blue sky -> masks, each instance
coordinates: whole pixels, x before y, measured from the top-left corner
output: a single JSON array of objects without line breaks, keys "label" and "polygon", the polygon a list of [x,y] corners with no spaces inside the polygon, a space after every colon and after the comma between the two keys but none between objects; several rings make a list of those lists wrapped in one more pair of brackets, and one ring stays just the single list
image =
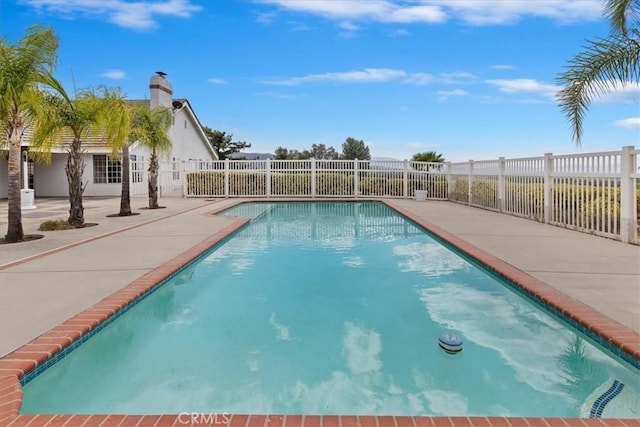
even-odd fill
[{"label": "blue sky", "polygon": [[188,98],[202,123],[251,143],[251,152],[272,152],[278,145],[301,150],[317,142],[340,149],[347,136],[366,141],[374,157],[410,158],[413,153],[435,150],[453,161],[541,155],[546,152],[563,153],[616,150],[625,145],[640,145],[640,87],[637,83],[615,90],[591,106],[586,118],[582,147],[573,144],[569,125],[554,100],[557,76],[588,39],[606,35],[610,28],[601,15],[602,1],[585,0],[2,0],[0,4],[0,33],[14,43],[22,37],[26,28],[34,23],[52,26],[60,37],[59,64],[56,74],[68,89],[101,85],[118,86],[131,98],[148,98],[148,80],[155,71],[165,71],[174,88],[174,97]]}]

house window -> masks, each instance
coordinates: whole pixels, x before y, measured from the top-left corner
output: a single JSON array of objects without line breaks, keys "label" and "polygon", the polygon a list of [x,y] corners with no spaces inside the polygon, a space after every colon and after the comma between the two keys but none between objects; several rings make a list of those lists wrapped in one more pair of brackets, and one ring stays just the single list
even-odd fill
[{"label": "house window", "polygon": [[173,180],[179,180],[180,178],[180,173],[179,166],[180,162],[174,157],[172,163],[172,176]]},{"label": "house window", "polygon": [[112,159],[105,155],[93,155],[93,166],[94,184],[111,183],[121,183],[122,173],[121,161],[118,159]]},{"label": "house window", "polygon": [[143,182],[143,175],[144,157],[140,155],[130,155],[131,175],[131,183],[138,183]]}]

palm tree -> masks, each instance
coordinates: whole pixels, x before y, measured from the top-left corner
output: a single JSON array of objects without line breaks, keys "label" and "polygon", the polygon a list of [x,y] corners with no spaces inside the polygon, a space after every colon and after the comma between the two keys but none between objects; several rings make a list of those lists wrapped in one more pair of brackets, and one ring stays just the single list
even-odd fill
[{"label": "palm tree", "polygon": [[130,164],[129,145],[129,141],[122,145],[122,172],[121,193],[120,210],[117,216],[131,216],[132,214],[130,199]]},{"label": "palm tree", "polygon": [[21,211],[20,167],[21,142],[25,128],[36,123],[41,111],[39,107],[43,96],[42,87],[47,87],[63,93],[61,84],[51,75],[57,62],[58,39],[52,29],[34,26],[27,30],[26,36],[15,45],[9,45],[5,40],[0,40],[0,130],[4,136],[0,140],[6,139],[9,146],[8,169],[8,224],[5,241],[10,243],[24,240]]},{"label": "palm tree", "polygon": [[640,0],[606,0],[604,11],[612,26],[612,30],[609,36],[593,41],[587,41],[586,50],[575,56],[570,62],[567,70],[559,75],[557,80],[564,88],[558,92],[558,102],[571,125],[573,139],[578,146],[581,142],[584,115],[593,99],[620,86],[624,87],[628,83],[640,80]]},{"label": "palm tree", "polygon": [[149,169],[148,191],[149,195],[149,209],[155,209],[159,208],[158,201],[158,179],[159,161],[158,154],[164,152],[171,151],[172,143],[168,131],[172,123],[172,111],[168,108],[159,106],[152,109],[147,106],[139,106],[132,111],[131,129],[129,136],[129,141],[135,141],[151,150]]},{"label": "palm tree", "polygon": [[434,151],[429,151],[427,152],[417,153],[412,156],[412,161],[421,162],[440,163],[446,161],[442,154],[438,153]]},{"label": "palm tree", "polygon": [[114,156],[125,142],[129,127],[129,111],[120,90],[103,87],[97,90],[89,89],[81,91],[72,99],[65,96],[50,95],[46,97],[44,108],[46,116],[41,119],[33,137],[33,146],[48,153],[53,145],[65,145],[68,153],[65,170],[69,188],[69,199],[70,205],[68,223],[77,227],[84,225],[84,211],[82,198],[86,185],[83,185],[82,180],[85,164],[82,143],[88,139],[96,139],[106,142]]}]

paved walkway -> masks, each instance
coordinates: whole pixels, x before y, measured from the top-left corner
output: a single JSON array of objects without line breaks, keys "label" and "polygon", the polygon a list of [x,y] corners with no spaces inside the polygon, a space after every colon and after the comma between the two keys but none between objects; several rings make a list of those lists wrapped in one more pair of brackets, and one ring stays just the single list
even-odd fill
[{"label": "paved walkway", "polygon": [[[165,198],[160,201],[166,208],[152,211],[138,208],[146,205],[146,199],[132,199],[132,206],[140,215],[123,218],[106,218],[108,214],[118,213],[119,198],[92,198],[85,201],[85,219],[99,226],[76,230],[52,232],[38,232],[37,227],[45,219],[65,218],[68,202],[63,199],[36,200],[37,210],[23,211],[23,225],[27,234],[45,234],[43,239],[11,245],[0,245],[0,357],[55,326],[232,223],[228,218],[206,216],[207,212],[231,204],[234,200],[207,201],[200,199]],[[640,248],[601,238],[448,202],[418,202],[411,200],[392,200],[398,205],[570,295],[634,330],[640,331]],[[0,201],[0,234],[6,233],[6,201]]]}]

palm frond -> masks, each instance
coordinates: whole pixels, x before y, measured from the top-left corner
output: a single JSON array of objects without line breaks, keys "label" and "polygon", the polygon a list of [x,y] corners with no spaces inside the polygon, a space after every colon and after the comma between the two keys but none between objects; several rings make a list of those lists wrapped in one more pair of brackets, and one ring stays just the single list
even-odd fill
[{"label": "palm frond", "polygon": [[170,151],[172,144],[171,140],[168,134],[168,129],[170,128],[173,118],[171,110],[163,107],[158,107],[151,109],[145,106],[140,106],[133,109],[131,113],[131,129],[129,133],[129,139],[149,148],[154,152],[163,152]]},{"label": "palm frond", "polygon": [[607,0],[604,7],[605,14],[608,18],[612,26],[613,31],[624,35],[628,35],[629,24],[637,27],[640,19],[640,0]]},{"label": "palm frond", "polygon": [[557,80],[564,88],[558,92],[557,99],[559,105],[572,125],[572,136],[577,145],[581,143],[584,115],[592,101],[618,86],[624,86],[630,82],[639,80],[640,72],[640,47],[637,41],[620,34],[613,34],[606,38],[588,42],[584,52],[577,55],[570,63],[567,70],[558,76]]}]

